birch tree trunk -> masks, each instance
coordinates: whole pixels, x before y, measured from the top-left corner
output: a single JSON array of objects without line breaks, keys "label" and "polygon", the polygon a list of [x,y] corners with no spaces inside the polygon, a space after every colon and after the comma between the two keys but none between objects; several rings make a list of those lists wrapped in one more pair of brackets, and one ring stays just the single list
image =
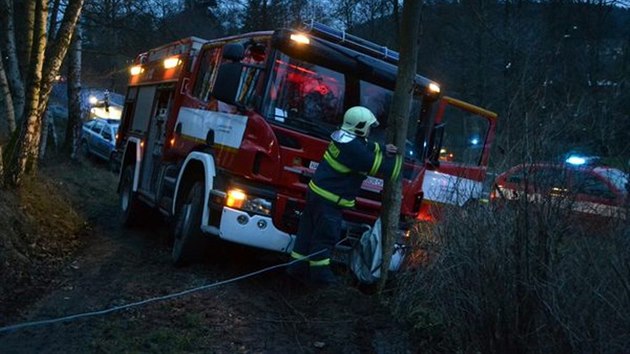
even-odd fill
[{"label": "birch tree trunk", "polygon": [[43,160],[47,151],[49,145],[50,145],[49,141],[52,140],[51,142],[55,152],[57,151],[58,147],[58,138],[54,120],[54,116],[49,110],[45,110],[42,126],[42,132],[40,140],[39,151],[39,159]]},{"label": "birch tree trunk", "polygon": [[35,27],[33,31],[35,40],[34,45],[33,56],[30,63],[28,76],[30,79],[27,94],[27,102],[25,118],[22,123],[22,127],[15,156],[9,164],[10,183],[15,186],[20,185],[26,172],[35,168],[38,153],[39,133],[41,126],[41,115],[39,114],[41,83],[42,83],[42,71],[44,64],[44,56],[47,40],[46,36],[47,8],[47,4],[46,0],[38,0],[34,9]]},{"label": "birch tree trunk", "polygon": [[48,143],[48,137],[51,130],[49,126],[54,125],[52,121],[52,116],[49,110],[46,110],[43,116],[43,120],[42,124],[43,126],[41,132],[39,147],[39,159],[42,160],[44,159]]},{"label": "birch tree trunk", "polygon": [[[400,57],[397,75],[396,86],[389,114],[388,127],[395,127],[395,131],[388,131],[388,141],[393,141],[400,153],[404,153],[409,120],[410,109],[413,92],[413,84],[416,72],[418,51],[418,38],[423,0],[404,0],[400,32]],[[379,290],[383,290],[387,280],[387,275],[395,242],[399,227],[402,190],[402,182],[390,180],[385,186],[383,193],[382,231],[383,251],[383,262],[381,266],[381,277],[379,283]]]},{"label": "birch tree trunk", "polygon": [[48,99],[56,78],[70,45],[74,31],[80,15],[83,4],[83,0],[69,0],[64,13],[63,19],[54,42],[46,53],[46,60],[44,64],[42,81],[39,104],[40,104],[39,110],[40,114],[45,111]]},{"label": "birch tree trunk", "polygon": [[14,16],[14,20],[23,16],[22,27],[19,29],[23,29],[15,33],[23,35],[19,39],[21,49],[18,53],[19,62],[18,63],[21,67],[21,71],[24,75],[23,78],[24,82],[28,82],[31,80],[28,76],[31,61],[33,56],[32,51],[35,46],[37,46],[36,40],[35,29],[37,24],[36,15],[36,5],[41,1],[37,0],[23,0],[21,2],[24,8],[21,8],[22,12],[18,11],[20,16]]},{"label": "birch tree trunk", "polygon": [[63,146],[64,151],[69,152],[72,159],[76,159],[76,139],[78,139],[77,128],[80,124],[82,120],[81,83],[82,37],[82,32],[80,24],[76,27],[67,60],[68,76],[67,86],[68,104],[68,119]]},{"label": "birch tree trunk", "polygon": [[50,15],[50,22],[48,32],[48,40],[50,41],[54,40],[57,28],[57,24],[58,24],[57,20],[59,13],[60,0],[53,0],[53,3]]},{"label": "birch tree trunk", "polygon": [[12,95],[13,102],[14,118],[18,121],[22,119],[25,103],[25,90],[24,83],[19,64],[18,59],[15,37],[14,12],[14,5],[12,0],[0,0],[0,7],[4,8],[4,11],[0,11],[0,40],[2,44],[2,50],[3,54],[6,58],[6,74]]},{"label": "birch tree trunk", "polygon": [[6,117],[6,119],[0,122],[0,144],[8,139],[8,138],[13,131],[15,131],[15,115],[12,97],[9,85],[6,74],[4,68],[2,59],[2,50],[0,50],[0,94],[4,103],[4,110],[0,112],[0,116]]},{"label": "birch tree trunk", "polygon": [[27,94],[27,105],[25,117],[19,139],[17,143],[19,146],[11,156],[9,163],[9,182],[14,186],[19,186],[23,178],[24,174],[35,169],[39,152],[40,134],[42,127],[42,116],[46,108],[48,99],[60,67],[66,54],[83,4],[83,0],[70,0],[66,6],[62,22],[55,40],[46,51],[47,40],[46,36],[47,4],[46,0],[37,0],[34,33],[36,40],[28,76],[30,78]]}]

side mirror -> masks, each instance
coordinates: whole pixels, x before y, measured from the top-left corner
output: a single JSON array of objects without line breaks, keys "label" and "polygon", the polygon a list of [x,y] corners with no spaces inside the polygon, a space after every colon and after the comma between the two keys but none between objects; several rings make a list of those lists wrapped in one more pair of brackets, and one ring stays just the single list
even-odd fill
[{"label": "side mirror", "polygon": [[219,67],[212,95],[218,100],[228,104],[235,105],[237,100],[237,96],[239,89],[242,70],[242,63],[224,63]]}]

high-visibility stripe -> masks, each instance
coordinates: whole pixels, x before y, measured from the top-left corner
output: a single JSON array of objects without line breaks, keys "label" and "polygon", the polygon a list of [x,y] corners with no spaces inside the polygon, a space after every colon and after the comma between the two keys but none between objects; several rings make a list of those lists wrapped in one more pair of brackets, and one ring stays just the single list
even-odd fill
[{"label": "high-visibility stripe", "polygon": [[399,177],[402,167],[402,156],[400,155],[396,155],[395,160],[395,164],[391,176],[392,180],[397,180]]},{"label": "high-visibility stripe", "polygon": [[317,194],[323,198],[336,204],[340,206],[350,208],[355,206],[355,200],[348,200],[341,197],[318,186],[311,180],[309,183],[309,186],[312,191]]},{"label": "high-visibility stripe", "polygon": [[294,251],[292,252],[291,253],[291,257],[295,259],[303,259],[307,257],[305,256],[300,254]]},{"label": "high-visibility stripe", "polygon": [[334,157],[332,157],[328,150],[324,154],[324,158],[327,163],[335,170],[340,173],[346,174],[352,171],[351,169],[337,161]]},{"label": "high-visibility stripe", "polygon": [[380,146],[378,143],[375,143],[375,145],[374,152],[377,153],[381,151]]},{"label": "high-visibility stripe", "polygon": [[334,158],[336,158],[339,156],[340,152],[340,151],[336,145],[332,142],[331,142],[328,147],[328,149],[327,149]]},{"label": "high-visibility stripe", "polygon": [[374,161],[371,169],[369,173],[369,175],[373,176],[377,173],[381,166],[383,158],[383,156],[382,152],[379,151],[375,153]]},{"label": "high-visibility stripe", "polygon": [[313,260],[309,261],[309,265],[312,266],[326,266],[330,265],[330,258],[327,258],[322,260],[316,261]]}]

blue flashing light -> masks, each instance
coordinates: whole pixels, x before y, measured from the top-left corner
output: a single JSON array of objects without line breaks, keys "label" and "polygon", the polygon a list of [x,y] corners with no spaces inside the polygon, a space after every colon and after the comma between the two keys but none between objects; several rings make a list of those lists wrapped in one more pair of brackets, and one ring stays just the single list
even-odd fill
[{"label": "blue flashing light", "polygon": [[479,143],[479,139],[475,138],[474,138],[470,140],[471,144],[473,145],[477,145]]},{"label": "blue flashing light", "polygon": [[564,161],[572,165],[580,166],[578,165],[583,165],[587,162],[586,158],[578,156],[570,156]]}]

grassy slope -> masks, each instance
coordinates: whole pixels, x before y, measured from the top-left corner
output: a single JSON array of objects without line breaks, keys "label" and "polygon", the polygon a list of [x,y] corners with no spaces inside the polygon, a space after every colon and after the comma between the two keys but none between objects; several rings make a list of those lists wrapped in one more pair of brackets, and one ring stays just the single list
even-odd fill
[{"label": "grassy slope", "polygon": [[[37,176],[28,178],[19,190],[0,190],[0,313],[7,317],[32,301],[48,286],[53,275],[69,262],[73,252],[81,245],[81,236],[89,233],[88,218],[96,217],[98,210],[88,207],[80,201],[100,195],[103,181],[95,180],[93,176],[102,177],[91,170],[95,167],[75,165],[62,161],[54,160],[44,167]],[[114,179],[106,174],[105,178]],[[83,186],[77,189],[76,184]]]}]

